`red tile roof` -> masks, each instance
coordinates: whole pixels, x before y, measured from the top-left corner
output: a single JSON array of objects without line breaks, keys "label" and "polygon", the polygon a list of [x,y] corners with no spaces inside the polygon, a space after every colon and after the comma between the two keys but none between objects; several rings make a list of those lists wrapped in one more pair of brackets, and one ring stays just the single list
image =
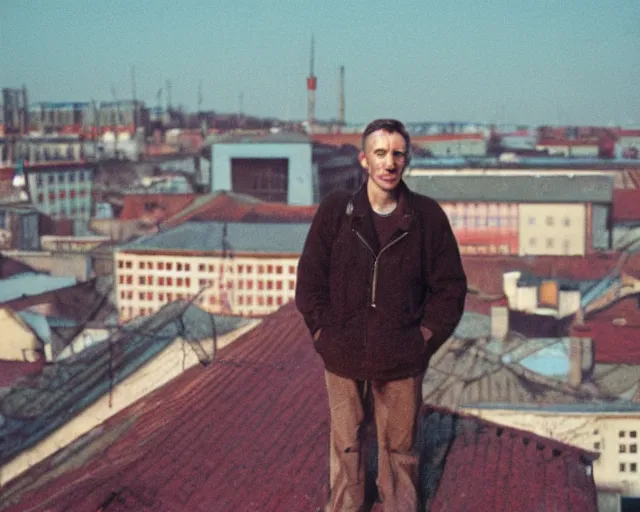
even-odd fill
[{"label": "red tile roof", "polygon": [[44,365],[44,361],[32,362],[12,361],[0,360],[0,387],[8,387],[12,386],[25,377],[37,374],[41,372]]},{"label": "red tile roof", "polygon": [[[114,510],[211,511],[221,512],[270,511],[305,512],[317,510],[325,499],[328,468],[328,413],[322,365],[311,345],[310,337],[299,314],[291,304],[265,319],[260,326],[219,352],[210,367],[195,367],[106,422],[97,435],[116,440],[92,448],[100,455],[50,481],[48,472],[62,469],[57,464],[70,462],[59,454],[32,468],[23,478],[32,486],[24,492],[20,478],[3,490],[6,500],[19,500],[4,512],[32,509],[77,511]],[[476,419],[459,430],[454,419],[440,418],[426,410],[421,426],[452,440],[449,451],[445,446],[438,457],[430,435],[426,435],[426,460],[439,471],[423,474],[423,485],[437,490],[432,500],[436,511],[494,511],[496,504],[505,504],[504,510],[538,510],[544,504],[546,510],[595,512],[595,486],[578,459],[586,455],[578,450],[520,431],[498,428]],[[32,483],[43,476],[42,485]]]},{"label": "red tile roof", "polygon": [[628,325],[615,325],[612,321],[602,320],[593,320],[586,323],[582,326],[575,326],[571,328],[571,336],[592,338],[595,349],[595,363],[621,364],[640,365],[640,324]]},{"label": "red tile roof", "polygon": [[195,194],[128,194],[123,197],[123,207],[120,216],[120,220],[133,220],[141,218],[145,213],[145,205],[153,202],[157,203],[166,209],[165,214],[166,219],[180,212],[192,202],[199,195]]},{"label": "red tile roof", "polygon": [[[426,508],[432,512],[483,512],[506,511],[531,512],[543,510],[586,512],[597,512],[596,488],[589,463],[595,457],[580,450],[518,429],[509,428],[463,416],[454,415],[453,424],[458,431],[449,447],[444,468],[437,492]],[[434,431],[441,435],[442,425],[451,427],[451,419],[445,416],[444,420],[433,422],[432,436]]]},{"label": "red tile roof", "polygon": [[318,205],[304,206],[299,206],[280,203],[253,200],[244,202],[238,195],[221,192],[216,195],[212,195],[211,200],[204,203],[196,208],[190,209],[182,215],[178,213],[162,225],[167,226],[173,226],[192,219],[204,221],[251,222],[311,222]]},{"label": "red tile roof", "polygon": [[614,222],[622,222],[635,221],[640,222],[640,189],[636,188],[637,189],[614,189],[613,194],[613,207],[612,216]]}]

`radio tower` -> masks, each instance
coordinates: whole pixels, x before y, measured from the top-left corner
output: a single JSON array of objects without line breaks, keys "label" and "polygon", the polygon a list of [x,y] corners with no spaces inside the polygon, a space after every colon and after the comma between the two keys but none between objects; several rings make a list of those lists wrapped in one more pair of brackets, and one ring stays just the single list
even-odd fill
[{"label": "radio tower", "polygon": [[313,133],[313,128],[315,116],[315,100],[317,83],[317,79],[314,73],[314,38],[312,35],[311,42],[310,67],[310,73],[307,79],[308,101],[308,130],[310,134]]}]

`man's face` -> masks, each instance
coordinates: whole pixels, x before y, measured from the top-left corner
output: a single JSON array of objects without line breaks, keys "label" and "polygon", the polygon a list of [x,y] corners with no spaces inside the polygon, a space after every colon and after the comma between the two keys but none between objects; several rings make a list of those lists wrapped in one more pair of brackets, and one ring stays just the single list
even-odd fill
[{"label": "man's face", "polygon": [[384,130],[378,130],[369,134],[365,141],[365,150],[360,153],[360,161],[369,176],[369,185],[385,192],[393,191],[399,184],[407,164],[407,149],[405,140],[400,133],[390,133]]}]

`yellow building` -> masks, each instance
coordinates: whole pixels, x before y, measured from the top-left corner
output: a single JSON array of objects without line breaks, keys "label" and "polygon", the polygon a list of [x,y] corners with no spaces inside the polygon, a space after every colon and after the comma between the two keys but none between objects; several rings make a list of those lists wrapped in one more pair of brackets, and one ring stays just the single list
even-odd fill
[{"label": "yellow building", "polygon": [[146,237],[126,245],[114,252],[116,298],[120,321],[126,321],[134,317],[150,315],[168,302],[181,299],[188,300],[195,299],[199,306],[210,313],[220,313],[252,317],[264,316],[274,311],[294,298],[298,259],[310,224],[262,224],[207,222],[189,222],[151,237]]},{"label": "yellow building", "polygon": [[35,362],[39,357],[41,349],[41,344],[36,335],[19,315],[9,308],[0,308],[0,329],[2,333],[2,338],[0,342],[0,360],[19,361]]}]

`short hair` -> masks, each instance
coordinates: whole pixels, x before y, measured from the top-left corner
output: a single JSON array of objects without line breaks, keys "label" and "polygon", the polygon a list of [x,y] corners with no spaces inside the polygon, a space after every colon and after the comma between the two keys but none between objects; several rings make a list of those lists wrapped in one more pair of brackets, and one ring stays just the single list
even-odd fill
[{"label": "short hair", "polygon": [[364,152],[367,137],[372,133],[379,130],[383,130],[389,133],[399,133],[405,140],[407,151],[407,155],[409,155],[411,145],[410,136],[402,122],[394,119],[376,119],[367,125],[363,132],[362,139],[362,149]]}]

